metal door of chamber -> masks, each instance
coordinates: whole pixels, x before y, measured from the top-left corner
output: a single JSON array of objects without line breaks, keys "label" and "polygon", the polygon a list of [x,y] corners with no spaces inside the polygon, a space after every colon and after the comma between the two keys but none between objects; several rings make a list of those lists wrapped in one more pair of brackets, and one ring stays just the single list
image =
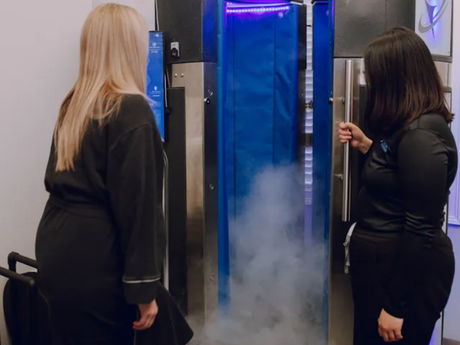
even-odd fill
[{"label": "metal door of chamber", "polygon": [[343,245],[353,217],[353,203],[356,198],[359,186],[359,153],[351,149],[349,144],[343,145],[338,138],[338,127],[341,122],[350,122],[360,125],[361,94],[360,89],[363,83],[362,72],[363,61],[359,59],[348,60],[344,59],[335,59],[334,64],[332,107],[333,107],[332,160],[331,203],[330,257],[328,297],[329,301],[328,312],[328,336],[330,344],[351,345],[353,337],[353,312],[354,308],[352,299],[350,279],[345,273],[345,254]]}]

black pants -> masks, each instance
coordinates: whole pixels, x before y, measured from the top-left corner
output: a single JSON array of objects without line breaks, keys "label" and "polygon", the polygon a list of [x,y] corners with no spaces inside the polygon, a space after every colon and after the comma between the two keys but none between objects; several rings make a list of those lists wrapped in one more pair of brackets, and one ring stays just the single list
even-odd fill
[{"label": "black pants", "polygon": [[[393,265],[397,264],[395,254],[399,240],[399,236],[385,236],[377,237],[367,233],[356,231],[352,239],[350,247],[350,265],[353,296],[355,306],[354,321],[354,345],[379,345],[386,344],[378,333],[378,321],[389,286]],[[403,339],[396,344],[401,345],[429,345],[436,323],[447,303],[453,282],[455,267],[455,262],[451,241],[445,234],[440,232],[433,245],[424,258],[424,275],[418,283],[417,288],[411,295],[409,303],[409,316],[405,319],[402,331]]]}]

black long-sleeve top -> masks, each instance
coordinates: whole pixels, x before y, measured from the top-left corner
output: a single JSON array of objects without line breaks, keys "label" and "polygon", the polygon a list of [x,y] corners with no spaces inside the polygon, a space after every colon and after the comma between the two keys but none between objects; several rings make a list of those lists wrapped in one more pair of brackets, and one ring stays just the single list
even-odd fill
[{"label": "black long-sleeve top", "polygon": [[125,297],[129,304],[149,303],[155,299],[165,252],[165,238],[162,202],[163,184],[163,146],[161,136],[157,128],[152,111],[147,101],[140,95],[126,95],[122,101],[119,113],[111,115],[101,126],[97,120],[90,124],[82,143],[81,151],[75,163],[75,171],[55,172],[56,158],[54,147],[52,148],[45,179],[46,189],[52,196],[76,207],[80,205],[92,205],[105,208],[110,215],[118,233],[122,259],[124,263],[123,278]]},{"label": "black long-sleeve top", "polygon": [[423,273],[423,257],[431,248],[437,232],[442,231],[445,215],[445,207],[448,200],[450,187],[455,179],[458,166],[457,150],[455,140],[447,123],[440,115],[427,114],[422,116],[384,141],[375,140],[367,155],[363,171],[363,183],[358,200],[358,228],[363,231],[393,233],[401,233],[399,245],[389,292],[384,308],[389,314],[403,319],[407,312],[407,301],[418,279]]}]

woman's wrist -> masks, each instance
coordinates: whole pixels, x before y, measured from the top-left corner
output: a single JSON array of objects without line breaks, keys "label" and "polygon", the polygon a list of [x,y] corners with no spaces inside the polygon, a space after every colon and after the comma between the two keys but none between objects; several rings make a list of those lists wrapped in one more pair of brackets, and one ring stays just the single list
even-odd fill
[{"label": "woman's wrist", "polygon": [[365,137],[363,141],[359,144],[358,148],[361,153],[366,154],[368,152],[372,145],[373,141],[366,137]]}]

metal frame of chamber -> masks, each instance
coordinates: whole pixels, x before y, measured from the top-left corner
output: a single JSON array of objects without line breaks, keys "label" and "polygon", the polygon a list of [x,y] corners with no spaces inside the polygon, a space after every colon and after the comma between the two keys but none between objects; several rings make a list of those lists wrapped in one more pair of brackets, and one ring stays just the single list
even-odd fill
[{"label": "metal frame of chamber", "polygon": [[[224,309],[228,292],[229,262],[225,212],[225,200],[219,199],[218,191],[223,187],[222,172],[223,145],[222,132],[222,113],[218,100],[222,92],[222,69],[225,63],[225,56],[217,58],[218,48],[224,41],[217,38],[225,22],[226,8],[224,0],[192,0],[180,8],[181,0],[158,0],[159,14],[159,29],[165,32],[166,50],[170,84],[168,91],[170,112],[166,120],[167,141],[165,145],[170,162],[169,195],[169,243],[177,248],[169,247],[170,290],[192,322],[200,324],[213,318],[219,310]],[[305,51],[306,31],[306,15],[303,9],[299,15],[299,123],[304,124],[305,103],[304,98],[306,59]],[[182,48],[179,59],[168,55],[168,48],[172,42],[179,42]],[[187,257],[176,258],[182,254],[178,248],[183,248]],[[284,3],[281,7],[288,6],[290,2],[276,1]],[[271,6],[263,6],[265,12]],[[254,10],[262,11],[260,6]]]},{"label": "metal frame of chamber", "polygon": [[176,88],[180,87],[185,89],[185,150],[186,206],[187,218],[186,223],[187,243],[187,285],[188,303],[188,313],[191,319],[200,323],[215,313],[217,306],[218,281],[217,262],[218,258],[217,245],[217,138],[216,99],[216,65],[212,63],[191,63],[172,65],[172,87]]}]

